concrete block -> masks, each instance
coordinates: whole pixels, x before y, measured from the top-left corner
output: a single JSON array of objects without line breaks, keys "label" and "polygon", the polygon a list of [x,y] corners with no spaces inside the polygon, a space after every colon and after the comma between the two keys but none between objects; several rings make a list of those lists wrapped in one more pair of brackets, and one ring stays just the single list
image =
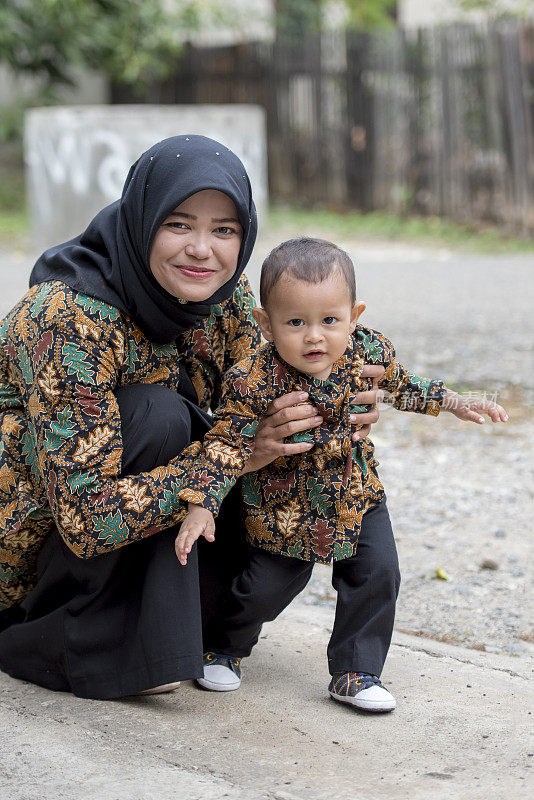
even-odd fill
[{"label": "concrete block", "polygon": [[130,165],[154,143],[169,136],[193,133],[214,138],[229,147],[243,160],[250,177],[259,214],[263,215],[267,206],[267,178],[265,112],[261,106],[237,105],[191,105],[157,106],[139,105],[54,107],[33,109],[26,113],[24,141],[32,240],[36,248],[43,249],[78,235],[100,209],[119,197]]}]

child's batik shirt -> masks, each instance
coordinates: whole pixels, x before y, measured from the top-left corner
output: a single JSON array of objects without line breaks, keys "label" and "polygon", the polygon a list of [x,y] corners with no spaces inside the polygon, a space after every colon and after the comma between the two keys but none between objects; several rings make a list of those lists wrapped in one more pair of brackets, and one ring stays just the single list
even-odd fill
[{"label": "child's batik shirt", "polygon": [[246,277],[242,276],[232,297],[211,309],[211,315],[167,345],[151,342],[128,316],[106,303],[77,292],[57,280],[34,286],[0,324],[0,610],[23,600],[35,583],[37,554],[54,523],[69,548],[82,559],[106,553],[176,524],[187,510],[177,494],[188,482],[188,460],[183,466],[179,456],[166,465],[135,476],[121,477],[122,444],[120,415],[115,390],[134,383],[159,384],[180,393],[187,373],[194,386],[200,407],[206,410],[219,404],[225,371],[259,350],[260,334],[251,312],[255,302]]},{"label": "child's batik shirt", "polygon": [[187,487],[180,492],[181,499],[200,505],[217,514],[223,499],[236,480],[251,455],[255,432],[271,401],[278,396],[294,391],[305,391],[323,419],[322,426],[291,437],[287,441],[307,441],[316,444],[312,450],[291,457],[280,457],[262,469],[242,476],[242,495],[248,541],[254,546],[283,555],[323,563],[350,557],[355,554],[363,514],[383,499],[384,491],[378,476],[373,444],[368,438],[355,444],[350,438],[356,427],[350,423],[350,413],[358,408],[353,399],[357,392],[371,388],[370,380],[360,378],[364,364],[382,364],[386,369],[378,387],[391,393],[394,407],[437,416],[446,390],[442,382],[423,379],[405,369],[396,359],[393,346],[381,333],[358,325],[341,358],[335,363],[328,380],[318,380],[300,373],[281,359],[272,345],[264,345],[257,354],[234,367],[226,374],[222,402],[215,415],[215,426],[205,435],[202,447],[197,443],[187,449],[192,461]]}]

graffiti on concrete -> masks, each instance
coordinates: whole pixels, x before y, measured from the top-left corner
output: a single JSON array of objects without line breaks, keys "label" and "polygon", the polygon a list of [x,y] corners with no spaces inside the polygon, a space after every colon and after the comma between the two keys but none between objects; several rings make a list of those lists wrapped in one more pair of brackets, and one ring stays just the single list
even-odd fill
[{"label": "graffiti on concrete", "polygon": [[123,137],[109,129],[95,128],[91,130],[68,130],[57,132],[53,135],[33,135],[28,143],[27,160],[32,170],[33,190],[42,202],[42,211],[52,211],[54,197],[59,189],[69,192],[80,198],[99,195],[105,203],[111,202],[119,197],[130,165],[130,151]]}]

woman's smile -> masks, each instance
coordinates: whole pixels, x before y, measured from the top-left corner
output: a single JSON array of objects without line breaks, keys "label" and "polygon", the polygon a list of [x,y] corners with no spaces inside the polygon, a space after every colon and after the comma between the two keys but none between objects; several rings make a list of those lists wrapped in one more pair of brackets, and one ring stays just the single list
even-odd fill
[{"label": "woman's smile", "polygon": [[208,278],[213,275],[215,271],[205,267],[187,265],[183,265],[171,265],[175,268],[179,270],[182,274],[195,280],[204,280]]}]

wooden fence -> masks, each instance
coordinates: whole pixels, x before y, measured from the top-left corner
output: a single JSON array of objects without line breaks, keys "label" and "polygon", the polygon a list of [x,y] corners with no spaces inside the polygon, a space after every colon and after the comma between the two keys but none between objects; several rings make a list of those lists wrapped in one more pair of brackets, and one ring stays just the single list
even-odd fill
[{"label": "wooden fence", "polygon": [[[510,21],[481,27],[451,26],[410,32],[397,30],[366,35],[335,33],[304,36],[298,41],[197,49],[187,46],[175,77],[149,89],[144,100],[165,103],[259,103],[267,109],[270,196],[304,205],[321,204],[342,208],[385,209],[399,212],[438,215],[466,223],[493,222],[508,230],[525,234],[534,232],[534,27]],[[115,88],[115,102],[132,102],[134,96]]]}]

